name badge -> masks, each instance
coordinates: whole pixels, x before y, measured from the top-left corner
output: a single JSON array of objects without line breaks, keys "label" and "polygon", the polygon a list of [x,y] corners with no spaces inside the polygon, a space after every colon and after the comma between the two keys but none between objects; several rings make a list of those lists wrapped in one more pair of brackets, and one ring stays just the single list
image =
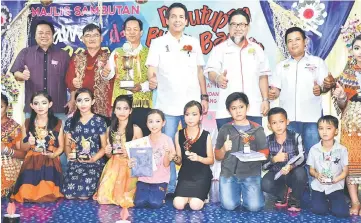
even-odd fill
[{"label": "name badge", "polygon": [[54,60],[51,60],[51,64],[54,65],[58,65],[58,61]]},{"label": "name badge", "polygon": [[247,143],[245,146],[244,144],[244,153],[251,153],[250,147]]}]

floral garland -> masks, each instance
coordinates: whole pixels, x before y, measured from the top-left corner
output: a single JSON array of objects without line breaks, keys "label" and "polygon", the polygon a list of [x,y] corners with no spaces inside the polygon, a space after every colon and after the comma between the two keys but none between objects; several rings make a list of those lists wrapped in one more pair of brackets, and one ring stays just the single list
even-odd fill
[{"label": "floral garland", "polygon": [[344,26],[342,26],[341,33],[343,39],[346,44],[346,46],[348,49],[351,55],[352,46],[352,42],[355,37],[361,34],[361,23],[360,19],[356,18],[353,18],[346,22]]}]

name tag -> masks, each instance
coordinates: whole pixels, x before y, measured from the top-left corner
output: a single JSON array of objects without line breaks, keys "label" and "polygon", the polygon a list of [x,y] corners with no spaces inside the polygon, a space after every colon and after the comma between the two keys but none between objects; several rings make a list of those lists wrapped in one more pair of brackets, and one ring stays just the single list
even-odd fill
[{"label": "name tag", "polygon": [[54,60],[51,60],[51,64],[54,65],[58,65],[58,61]]}]

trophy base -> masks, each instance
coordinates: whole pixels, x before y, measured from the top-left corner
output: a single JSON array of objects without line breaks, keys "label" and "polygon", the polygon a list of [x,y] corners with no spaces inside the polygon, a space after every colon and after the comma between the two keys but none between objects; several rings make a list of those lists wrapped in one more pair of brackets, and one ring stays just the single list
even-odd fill
[{"label": "trophy base", "polygon": [[5,214],[2,221],[4,223],[19,223],[20,221],[20,214],[15,214],[11,215],[9,214]]},{"label": "trophy base", "polygon": [[123,154],[123,151],[120,149],[113,149],[112,153],[115,154]]},{"label": "trophy base", "polygon": [[72,160],[75,160],[77,158],[76,153],[72,152],[70,154],[69,152],[69,157],[68,158]]},{"label": "trophy base", "polygon": [[133,88],[134,86],[134,81],[130,80],[128,81],[120,81],[120,88]]},{"label": "trophy base", "polygon": [[85,160],[89,160],[90,158],[90,156],[86,154],[82,154],[77,157],[80,159]]}]

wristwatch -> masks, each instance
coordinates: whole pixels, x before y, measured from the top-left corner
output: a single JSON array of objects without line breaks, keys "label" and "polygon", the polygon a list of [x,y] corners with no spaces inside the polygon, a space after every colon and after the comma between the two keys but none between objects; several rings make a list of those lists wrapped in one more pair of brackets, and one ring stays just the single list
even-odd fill
[{"label": "wristwatch", "polygon": [[271,102],[268,100],[270,99],[266,97],[262,99],[262,103],[264,101]]}]

